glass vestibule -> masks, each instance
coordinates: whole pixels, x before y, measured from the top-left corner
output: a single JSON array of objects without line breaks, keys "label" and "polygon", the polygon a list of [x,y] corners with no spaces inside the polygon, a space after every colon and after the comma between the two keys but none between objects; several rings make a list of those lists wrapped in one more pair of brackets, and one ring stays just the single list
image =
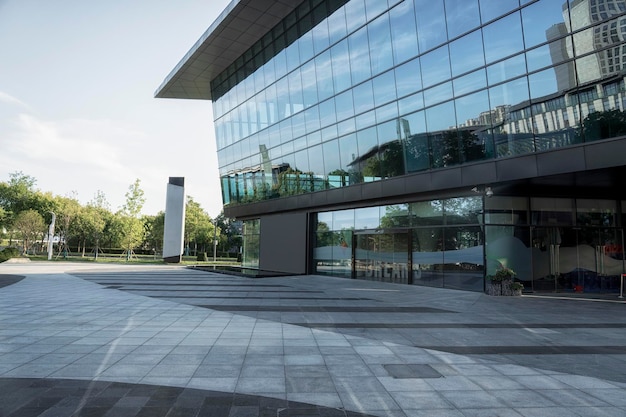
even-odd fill
[{"label": "glass vestibule", "polygon": [[405,230],[399,231],[386,230],[382,231],[372,231],[354,232],[354,278],[405,284],[409,283],[410,262],[409,257],[409,232]]},{"label": "glass vestibule", "polygon": [[622,229],[612,228],[572,227],[535,227],[530,230],[533,244],[532,253],[532,260],[533,270],[531,286],[534,291],[566,291],[570,290],[580,292],[612,292],[619,291],[620,275],[624,272],[623,233]]}]

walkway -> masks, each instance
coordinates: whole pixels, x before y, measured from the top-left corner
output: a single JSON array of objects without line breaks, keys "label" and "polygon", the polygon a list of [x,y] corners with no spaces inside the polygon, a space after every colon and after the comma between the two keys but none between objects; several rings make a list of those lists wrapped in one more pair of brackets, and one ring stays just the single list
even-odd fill
[{"label": "walkway", "polygon": [[621,416],[626,414],[626,307],[624,303],[526,297],[495,298],[475,293],[313,276],[282,278],[249,279],[172,267],[45,263],[24,264],[0,264],[0,276],[12,275],[13,284],[0,288],[0,416],[54,415],[115,416],[284,416],[307,415],[332,416]]}]

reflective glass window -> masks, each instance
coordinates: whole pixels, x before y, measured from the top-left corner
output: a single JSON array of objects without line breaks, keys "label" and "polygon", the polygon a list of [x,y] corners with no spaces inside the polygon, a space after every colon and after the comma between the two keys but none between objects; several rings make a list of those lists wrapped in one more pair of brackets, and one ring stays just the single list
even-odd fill
[{"label": "reflective glass window", "polygon": [[[285,139],[289,140],[305,135],[306,131],[306,123],[304,113],[298,113],[290,119],[291,130],[285,130],[284,133],[281,128],[281,137],[283,137],[283,142],[285,142]],[[287,129],[288,121],[280,124],[286,129]],[[286,137],[283,135],[287,135]]]},{"label": "reflective glass window", "polygon": [[483,23],[485,23],[493,19],[503,15],[519,6],[518,0],[480,0],[480,7],[481,19]]},{"label": "reflective glass window", "polygon": [[419,59],[415,59],[395,68],[395,77],[397,93],[397,97],[402,97],[420,90],[422,86],[420,64]]},{"label": "reflective glass window", "polygon": [[315,68],[315,62],[312,60],[302,66],[300,70],[301,74],[302,86],[303,103],[305,108],[312,106],[318,102],[317,89],[317,80]]},{"label": "reflective glass window", "polygon": [[577,199],[576,201],[577,225],[591,226],[612,227],[616,225],[617,215],[617,208],[616,201],[612,200],[599,200]]},{"label": "reflective glass window", "polygon": [[486,87],[487,83],[486,74],[485,69],[481,69],[471,73],[455,79],[453,81],[453,87],[455,96],[463,95],[464,94],[481,89]]},{"label": "reflective glass window", "polygon": [[532,224],[539,225],[573,225],[574,221],[574,201],[571,199],[561,199],[551,197],[553,198],[531,198],[531,208]]},{"label": "reflective glass window", "polygon": [[[568,41],[561,40],[535,48],[526,52],[526,57],[528,69],[529,72],[560,63],[573,57],[572,42],[567,37]],[[564,74],[558,76],[561,77],[568,77],[573,78],[565,83],[568,85],[575,86],[574,73],[568,76]],[[569,64],[571,67],[570,71],[573,71],[573,64]]]},{"label": "reflective glass window", "polygon": [[379,158],[381,166],[381,172],[382,178],[388,178],[403,175],[405,174],[403,147],[399,137],[398,124],[398,120],[391,120],[376,127],[380,145],[379,150]]},{"label": "reflective glass window", "polygon": [[526,64],[523,53],[521,54],[499,62],[487,67],[487,74],[489,85],[493,85],[524,74],[526,71]]},{"label": "reflective glass window", "polygon": [[374,107],[374,98],[372,86],[372,81],[368,81],[353,88],[354,111],[356,115],[357,114],[370,110]]},{"label": "reflective glass window", "polygon": [[348,38],[349,51],[350,55],[350,64],[352,80],[353,84],[357,84],[371,76],[371,70],[367,32],[367,28],[363,27]]},{"label": "reflective glass window", "polygon": [[380,164],[378,152],[378,144],[377,131],[375,127],[371,127],[357,132],[357,137],[359,149],[359,169],[363,176],[363,181],[368,182],[380,180]]},{"label": "reflective glass window", "polygon": [[424,88],[428,87],[451,78],[449,55],[447,46],[443,46],[421,57],[422,79]]},{"label": "reflective glass window", "polygon": [[394,71],[389,71],[373,79],[374,101],[375,105],[379,106],[383,104],[396,99],[396,85]]},{"label": "reflective glass window", "polygon": [[337,126],[338,125],[334,124],[325,128],[324,128],[319,132],[323,141],[338,137],[337,130]]},{"label": "reflective glass window", "polygon": [[344,38],[347,36],[346,20],[345,9],[344,7],[340,7],[333,13],[328,17],[329,41],[331,45]]},{"label": "reflective glass window", "polygon": [[424,106],[423,93],[416,93],[416,94],[406,97],[402,99],[398,100],[398,110],[400,115],[405,115],[407,114],[423,108]]},{"label": "reflective glass window", "polygon": [[336,123],[336,118],[335,101],[332,99],[330,99],[320,103],[319,107],[320,123],[322,127],[328,126],[332,124]]},{"label": "reflective glass window", "polygon": [[433,200],[427,201],[410,203],[409,205],[413,226],[420,226],[443,225],[443,204],[441,200]]},{"label": "reflective glass window", "polygon": [[521,23],[519,13],[514,13],[483,27],[483,34],[486,62],[490,63],[495,61],[517,53],[523,50],[523,44]]},{"label": "reflective glass window", "polygon": [[389,16],[384,14],[372,22],[367,26],[368,30],[369,44],[369,51],[372,75],[378,74],[392,67],[393,65],[393,49],[391,43],[391,33],[389,23]]},{"label": "reflective glass window", "polygon": [[446,23],[442,16],[445,16],[443,0],[414,0],[417,20],[418,40],[420,52],[423,53],[445,42],[447,37]]},{"label": "reflective glass window", "polygon": [[428,135],[430,143],[432,155],[432,167],[437,168],[455,165],[460,163],[460,144],[456,129],[451,129],[448,127],[457,125],[456,121],[454,103],[452,101],[427,109],[426,112],[426,123],[429,133]]},{"label": "reflective glass window", "polygon": [[522,9],[522,20],[524,28],[524,38],[526,49],[548,41],[547,37],[554,37],[566,31],[569,26],[569,22],[567,10],[563,11],[563,2],[551,1],[539,1]]},{"label": "reflective glass window", "polygon": [[320,120],[318,108],[319,107],[315,106],[308,109],[304,111],[306,126],[306,132],[312,132],[316,130],[320,129]]},{"label": "reflective glass window", "polygon": [[395,63],[398,64],[418,55],[417,31],[415,21],[415,14],[412,1],[403,1],[401,4],[393,8],[389,13],[392,41],[392,45]]},{"label": "reflective glass window", "polygon": [[315,58],[316,79],[315,81],[317,85],[318,99],[321,101],[331,97],[334,93],[333,79],[332,75],[333,75],[331,64],[331,58],[330,51],[326,51]]},{"label": "reflective glass window", "polygon": [[386,105],[376,108],[376,119],[377,123],[381,123],[387,120],[399,117],[398,116],[398,111],[397,102],[393,102]]},{"label": "reflective glass window", "polygon": [[380,207],[369,207],[367,208],[363,208],[355,209],[355,230],[370,229],[374,229],[379,228],[380,224]]},{"label": "reflective glass window", "polygon": [[482,198],[477,196],[472,197],[462,197],[443,200],[445,219],[445,223],[449,225],[452,224],[475,224],[482,223]]},{"label": "reflective glass window", "polygon": [[332,67],[333,80],[335,92],[344,91],[352,85],[351,81],[350,58],[347,39],[331,47]]},{"label": "reflective glass window", "polygon": [[480,24],[480,16],[478,4],[478,0],[445,0],[445,7],[448,35],[448,39],[452,39],[479,26]]},{"label": "reflective glass window", "polygon": [[441,84],[435,87],[425,90],[424,91],[424,98],[425,106],[430,106],[450,99],[453,95],[452,84],[451,82],[446,82],[448,83]]},{"label": "reflective glass window", "polygon": [[355,214],[353,209],[346,210],[342,210],[333,212],[332,215],[333,220],[332,223],[332,230],[340,230],[353,229],[354,227]]},{"label": "reflective glass window", "polygon": [[351,0],[344,5],[347,25],[347,32],[350,33],[354,32],[355,30],[365,24],[366,20],[365,5],[365,0]]},{"label": "reflective glass window", "polygon": [[494,194],[494,196],[485,200],[485,224],[508,224],[512,225],[519,224],[527,224],[528,220],[528,198],[524,197],[498,196]]},{"label": "reflective glass window", "polygon": [[337,127],[337,131],[339,136],[354,132],[356,129],[355,119],[353,118],[348,118],[348,119],[338,122]]},{"label": "reflective glass window", "polygon": [[355,121],[357,128],[357,130],[377,124],[376,123],[376,112],[373,110],[366,112],[359,115],[355,117]]},{"label": "reflective glass window", "polygon": [[313,44],[315,53],[318,54],[330,46],[330,36],[328,22],[326,18],[327,14],[326,7],[326,3],[322,1],[313,11],[314,22],[318,22],[312,31],[313,39]]},{"label": "reflective glass window", "polygon": [[361,182],[358,175],[355,174],[357,170],[354,164],[355,161],[358,156],[358,147],[357,145],[356,134],[349,134],[338,139],[341,169],[349,173],[350,175],[350,184]]},{"label": "reflective glass window", "polygon": [[[288,46],[285,50],[286,54],[287,66],[287,72],[291,71],[299,66],[301,62],[298,48],[299,44],[296,41]],[[290,30],[298,32],[295,27]]]},{"label": "reflective glass window", "polygon": [[366,14],[367,20],[370,21],[383,12],[388,8],[386,1],[376,0],[365,0],[365,4]]},{"label": "reflective glass window", "polygon": [[299,50],[300,62],[305,62],[312,58],[314,55],[313,40],[312,33],[309,29],[309,31],[301,35],[297,42]]},{"label": "reflective glass window", "polygon": [[319,212],[321,213],[317,213],[317,220],[316,231],[320,231],[331,230],[332,224],[332,222],[333,212]]},{"label": "reflective glass window", "polygon": [[322,145],[317,145],[308,149],[309,159],[309,167],[311,172],[316,175],[325,177],[324,159],[323,154]]},{"label": "reflective glass window", "polygon": [[459,39],[449,44],[450,54],[450,60],[453,77],[480,67],[484,66],[484,56],[482,44],[482,38],[481,31],[479,30],[466,35]]},{"label": "reflective glass window", "polygon": [[336,96],[335,97],[335,106],[337,110],[337,120],[341,120],[345,119],[354,115],[354,106],[353,99],[352,90],[349,90]]},{"label": "reflective glass window", "polygon": [[346,185],[345,182],[344,175],[341,171],[341,163],[339,155],[338,140],[332,140],[324,143],[322,146],[324,158],[325,173],[329,182],[330,187],[333,188]]},{"label": "reflective glass window", "polygon": [[488,130],[484,129],[485,125],[490,126],[489,119],[485,120],[484,115],[490,114],[490,106],[487,91],[485,90],[457,99],[455,103],[461,150],[464,161],[471,161],[482,160],[493,154],[493,145],[492,136]]},{"label": "reflective glass window", "polygon": [[426,134],[425,113],[422,111],[405,116],[400,119],[400,123],[401,137],[403,138],[404,148],[405,165],[407,173],[422,171],[430,168],[429,148],[428,139]]}]

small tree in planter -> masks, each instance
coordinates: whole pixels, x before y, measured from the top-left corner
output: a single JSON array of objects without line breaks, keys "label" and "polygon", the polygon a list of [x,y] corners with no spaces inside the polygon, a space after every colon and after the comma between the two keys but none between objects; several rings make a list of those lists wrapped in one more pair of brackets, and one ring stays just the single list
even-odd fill
[{"label": "small tree in planter", "polygon": [[511,269],[506,267],[502,267],[496,271],[495,275],[488,276],[489,282],[487,292],[489,295],[500,296],[508,296],[521,294],[518,283],[513,283],[513,280],[517,274]]}]

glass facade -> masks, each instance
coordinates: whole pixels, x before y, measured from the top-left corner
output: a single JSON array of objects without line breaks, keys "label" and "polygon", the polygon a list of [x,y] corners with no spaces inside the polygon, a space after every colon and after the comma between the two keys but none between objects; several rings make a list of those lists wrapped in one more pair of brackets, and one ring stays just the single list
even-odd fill
[{"label": "glass facade", "polygon": [[479,291],[484,290],[484,277],[503,267],[512,268],[528,291],[619,292],[620,275],[625,272],[624,237],[619,222],[618,201],[604,200],[496,196],[491,198],[467,197],[437,200],[318,213],[313,254],[314,273],[388,282]]},{"label": "glass facade", "polygon": [[483,212],[482,197],[456,198],[352,209],[330,212],[318,213],[313,258],[315,273],[397,283],[442,287],[482,291],[484,274]]},{"label": "glass facade", "polygon": [[626,55],[626,0],[349,0],[306,0],[211,82],[223,200],[226,205],[252,202],[335,188],[469,163],[545,151],[626,134],[624,66]]}]

